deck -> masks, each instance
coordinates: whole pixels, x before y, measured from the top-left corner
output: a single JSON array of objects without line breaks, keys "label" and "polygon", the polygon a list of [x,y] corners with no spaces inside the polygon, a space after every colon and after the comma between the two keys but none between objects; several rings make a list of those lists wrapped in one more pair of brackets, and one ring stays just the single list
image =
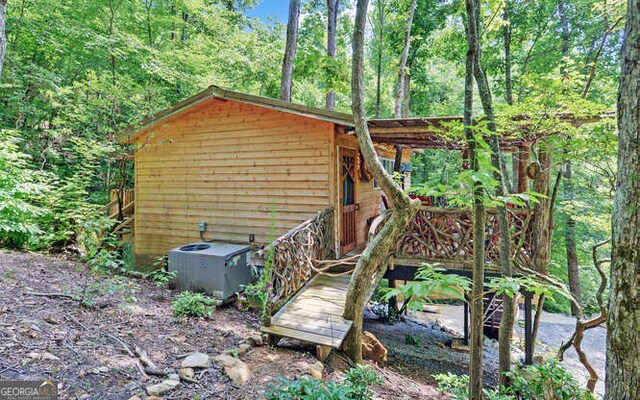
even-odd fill
[{"label": "deck", "polygon": [[286,337],[316,344],[326,349],[340,348],[344,339],[351,328],[353,322],[342,318],[350,279],[350,275],[339,276],[317,275],[284,305],[271,319],[271,326],[263,328],[265,332],[275,339]]}]

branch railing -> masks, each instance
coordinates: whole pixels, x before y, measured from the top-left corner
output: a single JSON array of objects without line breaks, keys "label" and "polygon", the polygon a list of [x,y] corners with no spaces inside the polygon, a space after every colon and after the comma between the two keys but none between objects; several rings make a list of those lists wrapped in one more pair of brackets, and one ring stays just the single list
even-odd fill
[{"label": "branch railing", "polygon": [[[453,264],[464,267],[471,263],[473,255],[473,212],[469,209],[422,206],[414,218],[404,231],[398,240],[394,253],[395,259],[418,259],[432,263]],[[511,256],[514,263],[526,267],[532,267],[531,235],[529,225],[532,214],[530,209],[514,208],[507,207],[508,217],[512,242],[512,252]],[[499,261],[499,232],[496,208],[488,208],[486,212],[487,216],[485,224],[486,228],[485,247],[487,262],[497,266]],[[382,227],[384,221],[381,215],[378,221],[374,222],[376,233]]]},{"label": "branch railing", "polygon": [[271,315],[281,308],[289,299],[313,277],[317,271],[314,267],[313,260],[320,260],[333,258],[335,252],[333,208],[327,208],[314,217],[302,223],[277,239],[267,247],[258,251],[254,256],[254,262],[264,265],[270,264],[271,281],[272,286],[267,305]]}]

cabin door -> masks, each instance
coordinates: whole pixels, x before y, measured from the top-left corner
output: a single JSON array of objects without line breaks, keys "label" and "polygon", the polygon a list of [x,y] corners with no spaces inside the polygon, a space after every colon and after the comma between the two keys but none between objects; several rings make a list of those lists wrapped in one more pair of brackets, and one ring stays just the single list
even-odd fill
[{"label": "cabin door", "polygon": [[357,162],[357,152],[354,150],[341,148],[339,153],[340,155],[340,248],[340,254],[345,254],[354,249],[357,243],[356,226],[356,211],[360,208],[356,201]]}]

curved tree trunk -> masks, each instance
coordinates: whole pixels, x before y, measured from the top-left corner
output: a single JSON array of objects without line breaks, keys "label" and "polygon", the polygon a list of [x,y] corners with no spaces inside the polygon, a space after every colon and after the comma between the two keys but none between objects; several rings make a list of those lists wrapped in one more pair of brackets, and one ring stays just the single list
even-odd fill
[{"label": "curved tree trunk", "polygon": [[[339,0],[327,0],[327,56],[335,59],[336,51],[336,30]],[[335,91],[331,88],[326,95],[326,110],[334,110],[335,106]]]},{"label": "curved tree trunk", "polygon": [[640,400],[640,317],[640,110],[640,2],[629,0],[627,14],[624,43],[622,51],[622,69],[620,79],[617,110],[619,139],[616,190],[612,220],[612,247],[611,282],[609,296],[606,378],[606,389],[605,400]]},{"label": "curved tree trunk", "polygon": [[344,342],[344,349],[352,360],[357,363],[362,363],[362,315],[364,307],[365,296],[373,282],[377,282],[386,269],[386,261],[397,239],[419,208],[419,201],[413,201],[398,187],[379,161],[367,128],[367,122],[364,109],[364,86],[363,77],[364,55],[364,33],[368,0],[357,0],[356,15],[354,30],[353,44],[352,89],[352,107],[356,132],[361,151],[367,165],[373,176],[380,185],[390,201],[391,209],[391,216],[381,231],[367,245],[354,270],[346,297],[346,303],[344,318],[353,321],[353,325]]},{"label": "curved tree trunk", "polygon": [[295,57],[297,44],[298,24],[300,9],[300,0],[290,0],[288,23],[287,27],[285,51],[282,67],[280,91],[280,99],[284,101],[291,102],[292,81],[293,63]]}]

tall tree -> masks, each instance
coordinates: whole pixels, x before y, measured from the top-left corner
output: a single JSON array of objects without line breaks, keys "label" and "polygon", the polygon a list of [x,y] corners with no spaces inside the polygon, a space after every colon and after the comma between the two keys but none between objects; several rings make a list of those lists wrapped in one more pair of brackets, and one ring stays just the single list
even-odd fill
[{"label": "tall tree", "polygon": [[356,132],[361,151],[367,166],[376,180],[380,185],[390,202],[390,215],[382,229],[367,245],[358,261],[351,278],[346,298],[344,318],[353,321],[353,326],[345,340],[344,345],[346,352],[355,363],[362,363],[362,319],[365,296],[374,281],[376,285],[384,274],[387,266],[385,262],[392,247],[403,230],[414,216],[420,205],[419,201],[410,199],[398,186],[382,165],[377,155],[367,127],[367,121],[364,105],[364,35],[367,12],[368,0],[357,0],[356,14],[353,38],[352,91],[352,107]]},{"label": "tall tree", "polygon": [[628,0],[624,42],[622,50],[622,64],[617,104],[619,142],[617,179],[612,220],[612,261],[611,266],[608,319],[606,379],[605,400],[640,400],[640,297],[640,118],[639,110],[640,98],[640,3],[636,0]]},{"label": "tall tree", "polygon": [[2,70],[4,59],[6,48],[5,20],[6,16],[6,12],[7,0],[0,0],[0,80],[2,76]]},{"label": "tall tree", "polygon": [[[482,360],[483,338],[483,297],[485,250],[484,246],[485,226],[484,186],[478,181],[473,181],[473,251],[472,292],[470,300],[470,310],[471,314],[470,323],[471,332],[469,345],[470,351],[469,374],[469,399],[477,400],[482,398]],[[469,165],[472,170],[478,172],[480,168],[477,152],[477,146],[473,129],[473,86],[478,36],[475,11],[475,5],[473,0],[466,0],[466,20],[467,50],[465,66],[464,105],[464,130],[469,149]]]},{"label": "tall tree", "polygon": [[382,69],[383,48],[384,30],[386,0],[377,0],[376,4],[377,6],[377,22],[378,30],[377,37],[378,41],[376,71],[376,98],[375,117],[379,119],[381,110],[381,91]]},{"label": "tall tree", "polygon": [[[336,53],[336,29],[338,12],[339,0],[327,0],[327,56],[335,59]],[[326,95],[326,109],[331,110],[335,109],[335,91],[331,88]]]},{"label": "tall tree", "polygon": [[[507,188],[504,161],[500,148],[497,132],[492,96],[487,75],[483,67],[481,45],[479,36],[480,28],[479,3],[474,0],[466,0],[471,3],[475,13],[474,21],[476,25],[475,29],[468,29],[469,43],[476,46],[475,52],[474,73],[483,110],[488,122],[487,127],[491,133],[489,139],[492,165],[494,170],[494,178],[497,182],[496,193],[498,198],[504,198],[508,192]],[[499,336],[499,362],[500,384],[506,385],[508,380],[505,373],[510,371],[511,355],[511,343],[514,321],[514,312],[515,308],[514,299],[505,293],[502,297],[503,303],[503,312],[500,325]],[[505,203],[500,203],[497,208],[497,215],[499,231],[499,259],[502,275],[506,277],[512,277],[510,230]]]},{"label": "tall tree", "polygon": [[300,0],[290,0],[286,39],[285,52],[283,60],[282,67],[280,90],[280,99],[289,102],[291,101],[292,82],[293,68],[293,64],[296,53],[298,30],[298,25],[300,10]]},{"label": "tall tree", "polygon": [[407,117],[407,115],[402,115],[403,103],[405,96],[404,91],[406,87],[405,80],[407,76],[407,61],[409,57],[409,52],[411,44],[411,32],[413,20],[417,4],[417,0],[412,0],[409,11],[404,38],[404,44],[399,65],[394,108],[394,114],[396,118]]}]

